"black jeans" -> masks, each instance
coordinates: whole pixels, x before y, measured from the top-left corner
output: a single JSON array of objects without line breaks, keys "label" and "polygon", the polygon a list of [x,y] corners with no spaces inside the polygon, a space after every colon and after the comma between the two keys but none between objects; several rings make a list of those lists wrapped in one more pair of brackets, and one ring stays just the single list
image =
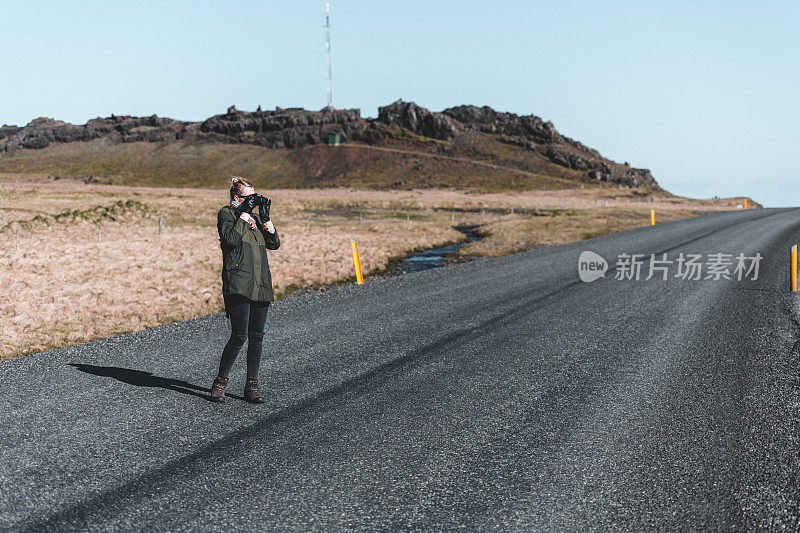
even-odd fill
[{"label": "black jeans", "polygon": [[225,299],[225,306],[231,320],[231,335],[223,350],[219,367],[219,377],[228,378],[233,363],[244,343],[248,341],[247,358],[247,379],[257,379],[258,375],[263,346],[264,331],[268,308],[270,302],[253,301],[239,295],[233,295]]}]

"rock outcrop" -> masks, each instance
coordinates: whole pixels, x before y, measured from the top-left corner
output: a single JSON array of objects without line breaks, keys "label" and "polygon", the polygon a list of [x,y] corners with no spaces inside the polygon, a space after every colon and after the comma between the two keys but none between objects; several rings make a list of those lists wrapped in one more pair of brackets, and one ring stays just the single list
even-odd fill
[{"label": "rock outcrop", "polygon": [[231,106],[226,114],[212,117],[200,124],[198,137],[229,143],[246,143],[259,145],[271,148],[293,148],[325,142],[328,133],[338,132],[342,141],[364,140],[368,123],[361,118],[359,109],[347,109],[343,110],[325,109],[318,111],[310,111],[299,108],[277,108],[272,111],[257,110],[253,112],[242,112]]},{"label": "rock outcrop", "polygon": [[12,135],[19,131],[21,128],[17,126],[3,124],[0,128],[0,139],[8,138]]},{"label": "rock outcrop", "polygon": [[500,134],[525,137],[538,144],[550,144],[562,142],[562,137],[550,121],[546,122],[534,115],[519,116],[512,113],[498,112],[488,106],[480,107],[464,105],[443,110],[442,114],[452,118],[467,126],[471,129],[486,133]]},{"label": "rock outcrop", "polygon": [[657,185],[648,169],[637,169],[608,160],[596,151],[559,133],[552,123],[533,115],[521,116],[484,107],[464,105],[433,112],[414,103],[398,100],[387,106],[379,107],[377,119],[362,118],[359,109],[342,109],[324,108],[317,112],[300,108],[278,108],[271,110],[241,111],[232,106],[223,114],[214,116],[200,123],[179,121],[154,115],[148,117],[114,116],[90,120],[84,125],[75,125],[48,118],[37,118],[24,127],[4,125],[0,128],[0,153],[26,149],[41,149],[53,144],[107,138],[117,142],[168,142],[177,140],[257,145],[269,148],[297,148],[326,142],[329,133],[338,133],[342,142],[378,143],[393,136],[392,128],[402,128],[424,137],[446,141],[465,135],[484,134],[495,135],[497,140],[533,152],[557,165],[585,173],[587,178],[632,187]]},{"label": "rock outcrop", "polygon": [[580,171],[587,171],[588,178],[600,181],[617,183],[628,187],[651,186],[657,184],[648,169],[634,169],[620,165],[603,157],[595,150],[560,134],[552,123],[534,115],[521,116],[511,113],[497,111],[487,106],[481,107],[466,105],[449,108],[440,113],[432,112],[413,103],[399,100],[388,106],[379,108],[379,120],[382,124],[403,127],[417,134],[442,140],[450,140],[466,133],[475,132],[498,135],[500,141],[532,151],[540,152],[557,165]]},{"label": "rock outcrop", "polygon": [[84,125],[75,125],[48,118],[36,118],[23,128],[4,126],[0,131],[0,152],[8,152],[23,148],[34,149],[44,148],[54,143],[63,143],[96,139],[106,137],[111,137],[123,142],[145,141],[152,142],[178,139],[188,123],[155,116],[145,117],[117,116],[92,119]]},{"label": "rock outcrop", "polygon": [[608,163],[602,159],[588,157],[582,154],[567,150],[556,145],[547,147],[545,154],[553,163],[576,170],[593,170],[598,171],[604,174],[611,174],[612,170]]},{"label": "rock outcrop", "polygon": [[301,108],[277,108],[271,111],[243,112],[231,106],[225,114],[213,116],[201,123],[185,122],[154,116],[147,117],[114,116],[89,120],[85,125],[75,125],[48,118],[37,118],[24,127],[4,126],[0,131],[0,152],[8,152],[20,149],[41,149],[53,144],[107,138],[120,142],[164,142],[183,139],[187,141],[261,145],[270,148],[295,148],[325,142],[328,133],[335,132],[339,134],[342,141],[359,140],[369,142],[378,138],[374,127],[370,128],[370,122],[362,119],[358,109],[309,111]]},{"label": "rock outcrop", "polygon": [[561,146],[568,146],[572,149],[566,149],[557,145],[548,147],[545,153],[550,160],[556,164],[576,170],[588,170],[588,177],[596,181],[613,182],[628,187],[651,186],[657,184],[648,169],[637,169],[624,165],[620,165],[601,157],[594,150],[582,151],[571,144]]},{"label": "rock outcrop", "polygon": [[420,135],[441,140],[451,140],[460,134],[463,130],[456,121],[441,113],[432,112],[427,109],[420,107],[413,102],[405,102],[400,99],[387,106],[379,108],[378,122],[391,126],[400,126]]}]

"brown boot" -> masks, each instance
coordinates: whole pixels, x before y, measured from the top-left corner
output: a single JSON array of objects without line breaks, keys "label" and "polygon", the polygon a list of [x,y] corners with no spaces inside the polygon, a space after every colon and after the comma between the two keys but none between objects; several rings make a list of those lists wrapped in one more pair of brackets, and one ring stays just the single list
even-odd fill
[{"label": "brown boot", "polygon": [[219,402],[226,402],[225,392],[228,382],[228,378],[222,378],[218,376],[215,379],[212,385],[211,392],[211,397],[212,401]]},{"label": "brown boot", "polygon": [[246,400],[253,403],[264,403],[264,400],[258,388],[258,381],[255,379],[247,379],[244,394]]}]

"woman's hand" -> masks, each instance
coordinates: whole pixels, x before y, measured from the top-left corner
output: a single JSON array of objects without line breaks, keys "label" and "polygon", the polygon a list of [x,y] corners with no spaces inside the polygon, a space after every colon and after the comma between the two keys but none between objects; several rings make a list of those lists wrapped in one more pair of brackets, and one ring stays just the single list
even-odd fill
[{"label": "woman's hand", "polygon": [[267,220],[265,224],[264,222],[264,227],[268,232],[273,233],[274,233],[274,227],[271,220]]},{"label": "woman's hand", "polygon": [[239,217],[250,225],[251,229],[255,229],[256,226],[256,222],[254,218],[249,214],[245,212],[243,212]]},{"label": "woman's hand", "polygon": [[270,213],[271,199],[261,196],[259,197],[260,213],[262,221],[270,221],[269,211]]}]

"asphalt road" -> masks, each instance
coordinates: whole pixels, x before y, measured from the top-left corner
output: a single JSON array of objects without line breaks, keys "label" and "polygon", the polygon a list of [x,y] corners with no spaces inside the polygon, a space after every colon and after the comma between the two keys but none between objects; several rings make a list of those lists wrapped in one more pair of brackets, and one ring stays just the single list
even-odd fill
[{"label": "asphalt road", "polygon": [[[253,406],[240,399],[244,380],[244,353],[236,363],[227,405],[206,400],[229,328],[224,313],[0,363],[0,530],[380,530],[384,529],[471,530],[719,530],[800,528],[798,340],[798,300],[788,292],[788,251],[800,235],[800,210],[761,210],[709,215],[492,260],[482,260],[281,301],[271,306],[261,379],[267,403]],[[758,280],[615,280],[614,267],[619,253],[665,253],[673,260],[681,253],[762,254]],[[578,255],[592,249],[612,263],[606,277],[587,284],[578,279]]]}]

